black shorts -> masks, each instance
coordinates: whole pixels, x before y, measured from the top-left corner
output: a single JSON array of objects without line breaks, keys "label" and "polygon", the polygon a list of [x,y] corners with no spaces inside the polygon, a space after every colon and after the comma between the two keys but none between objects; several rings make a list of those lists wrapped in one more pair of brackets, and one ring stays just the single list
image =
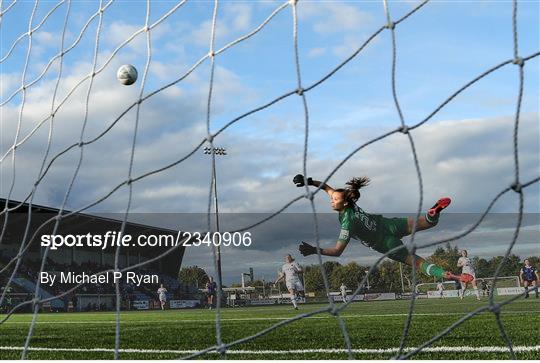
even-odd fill
[{"label": "black shorts", "polygon": [[536,280],[538,279],[534,279],[528,280],[529,279],[525,279],[522,281],[530,283],[538,281]]}]

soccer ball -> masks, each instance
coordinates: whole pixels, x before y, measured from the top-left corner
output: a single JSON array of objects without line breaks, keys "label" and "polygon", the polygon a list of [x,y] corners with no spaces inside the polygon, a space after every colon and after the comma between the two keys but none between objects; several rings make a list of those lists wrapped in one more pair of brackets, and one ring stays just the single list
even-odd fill
[{"label": "soccer ball", "polygon": [[138,75],[138,73],[135,67],[131,65],[127,64],[125,64],[120,67],[117,72],[117,77],[118,81],[124,85],[131,85],[136,82]]}]

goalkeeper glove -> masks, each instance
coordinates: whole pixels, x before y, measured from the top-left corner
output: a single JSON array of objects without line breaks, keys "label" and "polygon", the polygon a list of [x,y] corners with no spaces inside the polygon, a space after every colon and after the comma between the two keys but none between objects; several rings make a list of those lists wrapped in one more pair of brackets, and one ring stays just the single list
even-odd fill
[{"label": "goalkeeper glove", "polygon": [[300,253],[304,256],[307,256],[318,253],[316,247],[313,246],[303,241],[301,245],[299,245],[299,249]]},{"label": "goalkeeper glove", "polygon": [[[300,174],[296,174],[293,179],[293,183],[298,187],[302,187],[305,186],[306,178],[302,175]],[[307,185],[313,185],[313,179],[310,177],[308,177],[307,180]]]}]

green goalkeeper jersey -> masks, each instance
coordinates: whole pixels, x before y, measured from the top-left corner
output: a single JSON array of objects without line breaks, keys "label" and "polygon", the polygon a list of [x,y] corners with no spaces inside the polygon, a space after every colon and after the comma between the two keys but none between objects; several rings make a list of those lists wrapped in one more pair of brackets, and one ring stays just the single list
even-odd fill
[{"label": "green goalkeeper jersey", "polygon": [[351,238],[359,240],[365,245],[370,246],[380,241],[386,234],[383,229],[383,218],[381,215],[369,214],[365,212],[355,204],[353,207],[347,207],[344,211],[339,214],[339,221],[341,225],[341,230],[338,241],[345,243],[348,243]]}]

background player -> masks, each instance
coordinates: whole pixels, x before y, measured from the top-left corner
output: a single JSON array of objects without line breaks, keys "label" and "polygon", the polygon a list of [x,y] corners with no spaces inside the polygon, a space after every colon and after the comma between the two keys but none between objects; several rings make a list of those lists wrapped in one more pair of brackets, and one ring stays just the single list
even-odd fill
[{"label": "background player", "polygon": [[440,280],[437,284],[437,290],[439,293],[439,297],[442,298],[444,297],[444,288],[442,280],[441,282]]},{"label": "background player", "polygon": [[295,309],[298,310],[298,308],[296,300],[298,295],[303,295],[304,291],[304,288],[300,278],[300,274],[304,272],[301,267],[294,259],[289,253],[285,257],[285,263],[282,267],[279,273],[278,279],[275,281],[274,285],[276,285],[281,281],[279,280],[285,279],[286,286],[291,296],[291,301]]},{"label": "background player", "polygon": [[457,290],[458,297],[461,297],[462,291],[461,293],[462,289],[462,285],[460,281],[455,281],[455,286],[454,284],[455,290]]},{"label": "background player", "polygon": [[[319,187],[328,193],[331,199],[332,208],[339,213],[339,219],[341,226],[341,232],[335,247],[321,249],[321,254],[328,256],[340,256],[343,252],[351,238],[359,240],[367,246],[383,254],[404,244],[400,239],[411,234],[414,223],[414,218],[386,218],[381,215],[367,214],[355,203],[360,197],[359,189],[369,184],[369,178],[365,177],[352,179],[345,184],[349,186],[345,189],[334,189],[328,185],[310,178],[304,178],[300,173],[292,179],[298,188],[306,184]],[[437,265],[428,263],[425,259],[419,256],[410,254],[406,247],[389,254],[388,257],[396,261],[402,262],[412,266],[414,260],[417,268],[429,276],[454,280],[460,280],[460,276],[456,276]],[[416,230],[420,231],[434,227],[438,222],[440,212],[448,206],[451,202],[450,198],[442,198],[423,216],[416,221]],[[299,248],[300,252],[305,256],[317,253],[317,248],[303,241]]]},{"label": "background player", "polygon": [[463,299],[468,283],[470,282],[474,289],[477,300],[480,300],[480,293],[477,286],[476,279],[475,271],[471,261],[466,250],[461,250],[461,257],[458,259],[457,266],[462,268],[462,274],[466,274],[471,276],[470,281],[461,281],[462,287],[462,292],[460,298]]},{"label": "background player", "polygon": [[[525,258],[524,265],[520,271],[520,278],[521,282],[527,291],[526,292],[525,298],[529,298],[529,292],[528,287],[536,288],[537,284],[540,279],[537,269],[531,265],[529,260]],[[535,290],[536,298],[539,298],[539,293],[538,289]]]},{"label": "background player", "polygon": [[481,284],[482,296],[489,296],[489,291],[487,282],[485,280],[481,280]]},{"label": "background player", "polygon": [[340,287],[341,296],[344,303],[348,302],[347,301],[347,295],[346,286],[343,282]]},{"label": "background player", "polygon": [[160,288],[158,288],[157,293],[159,297],[159,300],[161,305],[161,309],[164,310],[165,308],[167,297],[166,298],[167,289],[163,287],[165,286],[162,284],[160,284]]},{"label": "background player", "polygon": [[217,285],[212,276],[211,277],[210,275],[209,280],[206,284],[207,294],[207,303],[209,307],[210,311],[211,310],[214,304],[216,295]]}]

